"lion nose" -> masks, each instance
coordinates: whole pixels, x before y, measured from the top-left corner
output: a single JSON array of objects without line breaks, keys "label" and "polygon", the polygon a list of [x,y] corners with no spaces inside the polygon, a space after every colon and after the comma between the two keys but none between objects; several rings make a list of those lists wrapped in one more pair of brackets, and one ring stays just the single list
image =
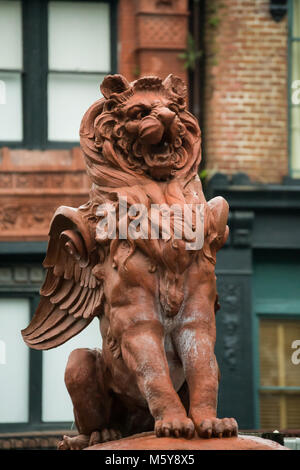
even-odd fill
[{"label": "lion nose", "polygon": [[174,119],[176,114],[168,108],[165,107],[160,109],[157,116],[167,129],[170,126]]},{"label": "lion nose", "polygon": [[164,127],[161,121],[155,117],[150,115],[145,117],[140,123],[139,134],[143,142],[150,144],[155,144],[159,143],[162,138],[164,130]]},{"label": "lion nose", "polygon": [[165,131],[169,128],[172,123],[174,119],[176,114],[169,109],[164,107],[163,107],[156,111],[154,115],[149,115],[143,118],[140,122],[139,130],[139,134],[143,142],[150,144],[158,144],[161,140]]}]

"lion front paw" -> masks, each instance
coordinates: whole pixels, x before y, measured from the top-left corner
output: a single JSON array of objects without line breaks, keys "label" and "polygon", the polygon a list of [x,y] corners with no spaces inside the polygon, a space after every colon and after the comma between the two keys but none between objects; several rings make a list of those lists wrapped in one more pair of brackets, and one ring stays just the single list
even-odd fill
[{"label": "lion front paw", "polygon": [[172,436],[177,437],[184,437],[190,439],[193,437],[195,428],[193,423],[191,419],[186,417],[181,418],[169,416],[155,422],[155,432],[157,437],[168,437]]},{"label": "lion front paw", "polygon": [[120,431],[114,429],[108,428],[106,428],[100,431],[95,431],[91,434],[89,442],[89,446],[93,446],[93,445],[110,441],[118,440],[122,438]]},{"label": "lion front paw", "polygon": [[216,418],[206,418],[195,424],[196,429],[199,437],[206,438],[217,437],[221,438],[224,437],[230,437],[237,436],[238,432],[238,424],[234,418],[224,418],[220,419]]}]

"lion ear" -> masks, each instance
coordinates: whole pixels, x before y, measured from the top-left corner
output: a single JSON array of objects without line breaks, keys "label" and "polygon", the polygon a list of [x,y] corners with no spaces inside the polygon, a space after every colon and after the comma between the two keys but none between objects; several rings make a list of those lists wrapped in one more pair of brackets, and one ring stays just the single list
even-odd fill
[{"label": "lion ear", "polygon": [[187,90],[184,82],[178,77],[171,74],[167,76],[163,82],[163,87],[164,85],[165,89],[183,98],[187,95]]},{"label": "lion ear", "polygon": [[112,94],[119,94],[123,92],[128,89],[129,89],[130,85],[128,81],[121,75],[116,74],[114,75],[109,75],[105,77],[100,87],[100,89],[103,95],[106,99],[110,98]]}]

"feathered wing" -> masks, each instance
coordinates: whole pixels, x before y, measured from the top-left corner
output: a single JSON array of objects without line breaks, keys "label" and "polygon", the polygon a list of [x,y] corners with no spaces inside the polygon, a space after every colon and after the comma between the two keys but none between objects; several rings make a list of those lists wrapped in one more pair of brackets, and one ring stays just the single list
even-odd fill
[{"label": "feathered wing", "polygon": [[[214,246],[214,251],[218,251],[226,242],[229,235],[229,228],[227,224],[228,219],[229,207],[227,202],[222,196],[218,196],[207,202],[213,215],[214,221],[214,232],[211,241]],[[214,307],[215,315],[220,308],[219,297],[217,293]],[[220,377],[220,370],[219,375]]]},{"label": "feathered wing", "polygon": [[41,299],[36,311],[28,327],[21,332],[26,344],[32,348],[42,350],[54,348],[64,343],[84,329],[92,320],[95,316],[100,314],[103,294],[103,285],[94,275],[92,270],[97,261],[95,247],[87,226],[77,209],[61,206],[56,212],[52,220],[50,230],[50,239],[45,260],[43,264],[47,271],[46,279],[40,291]]},{"label": "feathered wing", "polygon": [[209,206],[214,219],[214,224],[215,234],[213,234],[211,241],[214,245],[215,250],[218,251],[226,242],[229,235],[229,228],[227,224],[229,211],[229,206],[226,200],[222,196],[218,196],[208,201],[208,206]]}]

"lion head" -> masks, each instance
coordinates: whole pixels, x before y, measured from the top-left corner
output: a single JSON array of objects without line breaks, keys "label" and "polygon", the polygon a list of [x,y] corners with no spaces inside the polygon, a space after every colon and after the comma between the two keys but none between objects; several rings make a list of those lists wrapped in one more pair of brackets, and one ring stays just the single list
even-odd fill
[{"label": "lion head", "polygon": [[103,81],[100,88],[104,97],[92,105],[85,114],[81,123],[80,140],[87,164],[87,170],[92,180],[96,185],[114,187],[135,184],[149,180],[169,180],[176,176],[185,178],[195,176],[200,159],[200,130],[196,120],[186,109],[185,99],[186,89],[181,79],[170,75],[163,81],[156,77],[145,77],[130,83],[120,75],[108,75]]}]

